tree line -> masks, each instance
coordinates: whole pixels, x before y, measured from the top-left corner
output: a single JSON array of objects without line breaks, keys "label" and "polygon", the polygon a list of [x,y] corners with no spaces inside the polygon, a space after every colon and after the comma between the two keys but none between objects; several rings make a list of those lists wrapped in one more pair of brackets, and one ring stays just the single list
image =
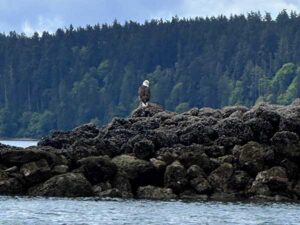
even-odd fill
[{"label": "tree line", "polygon": [[274,18],[269,14],[262,15],[258,12],[253,12],[246,15],[221,16],[206,18],[180,19],[176,17],[168,21],[158,20],[146,21],[142,24],[130,21],[120,25],[116,20],[112,25],[105,24],[75,28],[71,26],[64,29],[58,29],[53,35],[45,32],[40,36],[37,32],[31,37],[13,32],[0,35],[0,137],[38,137],[54,130],[67,130],[86,122],[93,122],[101,125],[107,123],[113,116],[127,116],[138,105],[137,90],[144,79],[150,80],[152,95],[152,101],[163,105],[166,109],[180,112],[193,107],[219,107],[238,104],[250,106],[260,101],[284,104],[290,103],[294,98],[299,97],[300,73],[300,14],[283,11]]}]

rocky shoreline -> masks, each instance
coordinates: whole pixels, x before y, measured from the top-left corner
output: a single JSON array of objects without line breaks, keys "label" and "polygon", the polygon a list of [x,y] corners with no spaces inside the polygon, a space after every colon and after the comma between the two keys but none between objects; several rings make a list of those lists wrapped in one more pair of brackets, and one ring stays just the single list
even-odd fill
[{"label": "rocky shoreline", "polygon": [[0,144],[0,195],[11,195],[76,197],[83,196],[158,199],[160,200],[177,199],[202,200],[234,200],[253,199],[298,201],[300,197],[300,176],[299,172],[300,152],[300,100],[296,99],[290,106],[273,105],[262,103],[250,109],[242,106],[226,107],[222,109],[196,108],[181,114],[165,111],[159,105],[151,104],[146,108],[137,108],[129,118],[115,118],[106,126],[99,128],[92,124],[87,124],[66,132],[55,132],[41,140],[37,146],[24,149]]}]

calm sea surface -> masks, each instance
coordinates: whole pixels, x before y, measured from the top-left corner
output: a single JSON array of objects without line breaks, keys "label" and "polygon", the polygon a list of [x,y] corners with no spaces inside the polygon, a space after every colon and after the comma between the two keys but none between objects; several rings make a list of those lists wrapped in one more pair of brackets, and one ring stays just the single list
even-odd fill
[{"label": "calm sea surface", "polygon": [[108,200],[82,199],[42,198],[6,197],[0,197],[0,224],[26,224],[30,225],[35,224],[101,224],[116,225],[120,224],[137,225],[145,224],[162,225],[172,224],[176,225],[181,224],[187,225],[206,224],[281,224],[300,224],[300,206],[296,204],[268,203],[270,204],[205,202],[191,203],[177,201],[173,202],[150,201],[138,200]]},{"label": "calm sea surface", "polygon": [[[137,225],[163,225],[172,224],[176,225],[221,224],[285,224],[300,224],[300,204],[290,203],[275,203],[223,202],[186,202],[176,201],[172,202],[137,200],[118,200],[114,199],[106,200],[101,200],[93,198],[77,198],[73,199],[67,198],[42,198],[12,197],[0,196],[0,224],[24,224],[28,225],[39,224],[101,224],[116,225],[120,224]],[[2,143],[25,147],[36,144],[36,142],[28,141],[1,141]]]},{"label": "calm sea surface", "polygon": [[13,146],[27,148],[25,147],[33,146],[37,145],[37,141],[33,140],[0,140],[0,143]]}]

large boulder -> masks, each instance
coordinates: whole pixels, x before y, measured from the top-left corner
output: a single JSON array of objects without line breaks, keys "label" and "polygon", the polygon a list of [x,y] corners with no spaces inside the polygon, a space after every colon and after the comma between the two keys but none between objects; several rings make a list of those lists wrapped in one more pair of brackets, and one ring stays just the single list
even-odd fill
[{"label": "large boulder", "polygon": [[190,184],[193,188],[198,194],[207,194],[211,192],[212,188],[210,184],[207,180],[207,179],[200,175],[201,176],[199,176],[195,178],[190,181]]},{"label": "large boulder", "polygon": [[246,121],[245,124],[249,126],[253,132],[253,140],[254,140],[260,143],[268,143],[270,142],[270,138],[273,136],[276,131],[270,122],[267,121],[261,118],[254,117]]},{"label": "large boulder", "polygon": [[139,159],[133,156],[129,155],[122,155],[112,158],[112,162],[116,164],[119,173],[125,173],[127,178],[129,179],[132,187],[132,191],[135,192],[138,186],[143,186],[151,184],[156,184],[156,183],[159,178],[157,177],[158,175],[151,162],[145,160]]},{"label": "large boulder", "polygon": [[127,174],[123,171],[118,171],[116,175],[114,177],[111,182],[113,187],[119,190],[121,197],[125,198],[129,198],[133,197],[132,188],[132,186],[130,181],[128,178]]},{"label": "large boulder", "polygon": [[289,179],[296,180],[297,180],[299,172],[299,168],[298,163],[296,163],[288,159],[285,159],[280,162],[280,166],[281,166],[286,169],[286,171],[288,175]]},{"label": "large boulder", "polygon": [[269,149],[265,146],[255,142],[250,142],[246,144],[237,148],[240,154],[239,157],[239,163],[241,167],[252,175],[256,175],[258,172],[263,170],[264,169],[265,161],[266,156]]},{"label": "large boulder", "polygon": [[194,165],[190,166],[187,170],[187,178],[190,179],[190,180],[200,176],[203,177],[207,176],[206,175],[202,168],[199,168],[201,167],[197,165]]},{"label": "large boulder", "polygon": [[229,181],[228,182],[229,185],[228,186],[229,188],[236,191],[240,191],[245,189],[251,179],[249,175],[246,171],[240,170],[235,170],[232,175]]},{"label": "large boulder", "polygon": [[155,147],[152,141],[151,140],[143,139],[140,141],[135,143],[133,149],[134,154],[137,158],[141,159],[145,159],[146,160],[151,158],[154,154]]},{"label": "large boulder", "polygon": [[275,105],[271,105],[267,103],[263,102],[255,106],[250,110],[243,115],[243,120],[246,121],[252,118],[260,118],[265,121],[269,122],[272,126],[274,130],[278,130],[279,125],[281,117],[279,113],[278,112],[278,107]]},{"label": "large boulder", "polygon": [[164,176],[165,170],[167,165],[166,162],[163,161],[155,158],[151,158],[153,159],[150,159],[151,164],[152,164],[155,170],[156,175],[156,179],[155,183],[152,184],[155,184],[155,186],[162,186],[164,183]]},{"label": "large boulder", "polygon": [[1,179],[0,182],[0,195],[23,195],[26,189],[24,183],[21,178],[15,177],[10,177],[6,179]]},{"label": "large boulder", "polygon": [[213,127],[206,124],[202,122],[199,122],[188,125],[184,128],[177,131],[177,135],[179,136],[179,142],[185,145],[190,145],[194,143],[203,144],[208,144],[210,143],[217,138],[217,134]]},{"label": "large boulder", "polygon": [[[25,187],[24,182],[21,175],[19,174],[10,174],[10,172],[5,172],[7,171],[0,170],[0,195],[20,195],[24,193]],[[12,175],[14,176],[11,176]]]},{"label": "large boulder", "polygon": [[276,155],[282,159],[286,157],[292,159],[300,159],[300,149],[299,138],[297,134],[293,132],[287,131],[282,131],[274,134],[274,135],[271,139],[271,141],[274,147]]},{"label": "large boulder", "polygon": [[166,162],[163,161],[155,158],[151,158],[150,161],[155,169],[156,170],[159,172],[161,172],[165,170],[166,166]]},{"label": "large boulder", "polygon": [[129,155],[124,155],[117,156],[112,159],[112,162],[116,165],[118,170],[120,171],[124,171],[127,175],[129,179],[134,179],[138,177],[138,176],[142,176],[150,172],[154,169],[151,163],[148,161],[136,158],[136,157]]},{"label": "large boulder", "polygon": [[278,111],[281,116],[281,118],[279,126],[279,131],[288,131],[296,133],[299,135],[300,135],[300,107],[298,103],[299,99],[296,99],[291,105],[280,108]]},{"label": "large boulder", "polygon": [[257,194],[261,194],[260,192],[262,187],[266,188],[270,191],[269,193],[281,191],[283,191],[287,188],[288,184],[288,179],[286,171],[283,167],[277,166],[275,167],[271,167],[273,168],[258,173],[252,185],[251,190],[253,192]]},{"label": "large boulder", "polygon": [[164,177],[164,181],[165,187],[170,188],[176,193],[178,193],[182,192],[184,188],[187,184],[186,174],[186,170],[182,164],[178,161],[176,161],[169,165],[167,166]]},{"label": "large boulder", "polygon": [[30,185],[39,183],[48,179],[51,175],[51,171],[47,161],[44,159],[39,160],[34,162],[27,163],[21,166],[20,171],[22,175],[23,175],[25,179]]},{"label": "large boulder", "polygon": [[225,118],[217,123],[215,127],[216,130],[219,135],[219,136],[234,137],[238,138],[242,143],[245,143],[253,139],[253,133],[250,127],[246,124],[240,119],[236,118]]},{"label": "large boulder", "polygon": [[159,129],[152,130],[147,132],[147,138],[151,140],[153,143],[156,149],[158,149],[164,147],[170,147],[174,145],[179,143],[179,139],[178,135],[174,132],[164,128],[165,129],[163,129],[157,128]]},{"label": "large boulder", "polygon": [[147,186],[143,186],[138,188],[137,193],[137,197],[140,198],[150,199],[161,200],[166,200],[178,198],[177,197],[173,192],[172,189],[168,188],[162,188],[149,185]]},{"label": "large boulder", "polygon": [[231,177],[233,173],[233,168],[232,164],[226,163],[223,164],[218,167],[218,168],[211,172],[211,173],[208,178],[208,180],[211,185],[216,191],[221,192],[225,192],[227,191],[228,181]]},{"label": "large boulder", "polygon": [[80,173],[65,173],[67,174],[58,175],[51,178],[44,183],[42,184],[29,189],[28,194],[32,196],[47,196],[70,197],[81,197],[92,196],[93,194],[92,186],[84,176]]},{"label": "large boulder", "polygon": [[77,162],[81,165],[81,169],[86,178],[92,183],[96,183],[103,182],[111,178],[115,175],[117,171],[117,167],[116,166],[111,160],[108,156],[90,156],[92,157],[83,158]]},{"label": "large boulder", "polygon": [[0,150],[0,163],[7,165],[20,165],[31,162],[41,160],[39,159],[44,159],[50,164],[48,165],[65,164],[66,162],[67,161],[63,157],[56,154],[52,152],[39,149],[35,147],[29,147],[31,148],[16,150],[9,150],[3,149],[5,150]]}]

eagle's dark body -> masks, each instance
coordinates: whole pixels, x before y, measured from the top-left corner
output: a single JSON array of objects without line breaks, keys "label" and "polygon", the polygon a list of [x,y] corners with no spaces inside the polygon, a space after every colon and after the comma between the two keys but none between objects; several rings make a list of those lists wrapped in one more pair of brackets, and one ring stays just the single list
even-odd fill
[{"label": "eagle's dark body", "polygon": [[147,105],[147,102],[149,102],[151,96],[150,89],[149,87],[142,85],[139,88],[138,95],[139,93],[139,97],[142,103],[144,103],[144,105]]}]

